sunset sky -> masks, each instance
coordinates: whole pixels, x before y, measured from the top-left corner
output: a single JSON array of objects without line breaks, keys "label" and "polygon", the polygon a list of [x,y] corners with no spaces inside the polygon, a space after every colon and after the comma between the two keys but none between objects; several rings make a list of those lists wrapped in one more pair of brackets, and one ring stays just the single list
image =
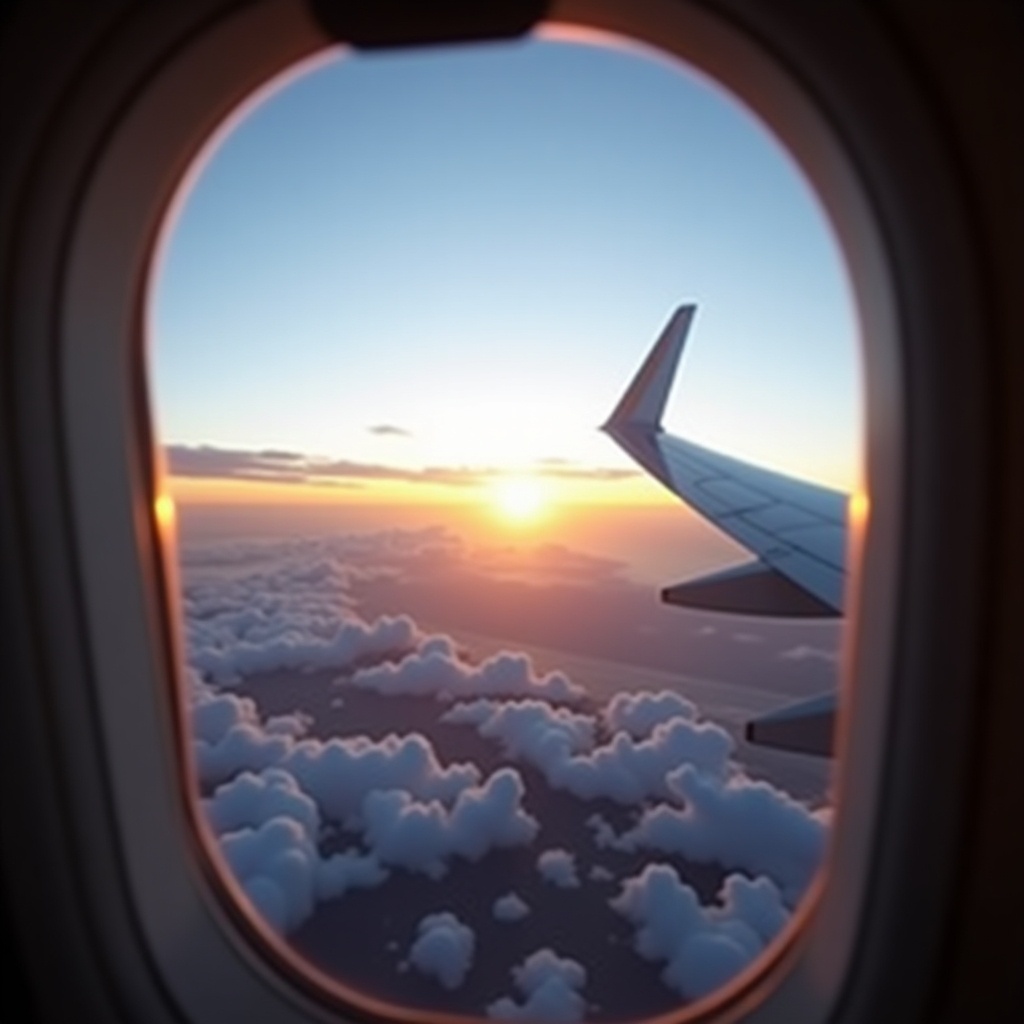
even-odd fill
[{"label": "sunset sky", "polygon": [[838,248],[809,188],[774,138],[737,102],[694,71],[626,49],[536,40],[386,56],[323,56],[280,82],[212,143],[167,225],[153,275],[150,306],[153,399],[179,499],[431,503],[455,499],[494,506],[525,522],[551,504],[673,502],[598,430],[674,308],[692,300],[699,308],[667,419],[668,428],[724,451],[847,490],[858,480],[861,430],[857,326]]}]

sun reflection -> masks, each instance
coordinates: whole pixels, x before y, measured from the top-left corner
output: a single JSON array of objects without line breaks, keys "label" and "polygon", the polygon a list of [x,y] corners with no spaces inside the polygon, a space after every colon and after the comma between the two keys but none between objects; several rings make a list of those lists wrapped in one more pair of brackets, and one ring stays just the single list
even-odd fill
[{"label": "sun reflection", "polygon": [[858,490],[850,495],[848,506],[848,515],[851,522],[857,526],[861,526],[866,522],[870,507],[870,501],[866,492],[862,490]]},{"label": "sun reflection", "polygon": [[168,493],[159,493],[153,501],[153,509],[156,520],[161,532],[166,532],[172,530],[176,524],[176,507],[173,499]]}]

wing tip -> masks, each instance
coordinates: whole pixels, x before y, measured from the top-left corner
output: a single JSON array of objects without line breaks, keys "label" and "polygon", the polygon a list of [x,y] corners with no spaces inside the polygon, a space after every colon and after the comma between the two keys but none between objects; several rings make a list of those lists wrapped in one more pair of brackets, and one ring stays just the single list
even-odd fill
[{"label": "wing tip", "polygon": [[691,302],[679,305],[672,314],[651,349],[609,417],[600,429],[614,437],[624,428],[639,426],[652,431],[661,430],[661,419],[697,305]]}]

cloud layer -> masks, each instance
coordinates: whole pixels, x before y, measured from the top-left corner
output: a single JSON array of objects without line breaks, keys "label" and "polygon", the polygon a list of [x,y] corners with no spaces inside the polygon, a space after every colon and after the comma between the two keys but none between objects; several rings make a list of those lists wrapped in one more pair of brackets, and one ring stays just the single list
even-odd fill
[{"label": "cloud layer", "polygon": [[[172,444],[164,448],[167,465],[172,476],[191,478],[228,479],[289,484],[357,483],[363,481],[394,481],[464,486],[503,476],[505,472],[496,468],[436,466],[414,469],[398,466],[329,458],[302,453],[269,449],[259,450],[223,448],[210,445],[195,446]],[[627,468],[592,466],[541,461],[531,470],[534,475],[552,478],[606,481],[612,482],[638,477],[638,471]],[[409,437],[411,432],[395,425],[381,424],[366,428],[373,435],[389,437]]]},{"label": "cloud layer", "polygon": [[[193,753],[207,820],[231,873],[258,914],[282,935],[297,931],[321,903],[416,876],[440,898],[491,854],[537,868],[524,874],[518,892],[491,888],[474,917],[461,902],[419,917],[405,964],[435,982],[439,995],[472,990],[475,960],[501,954],[497,936],[518,940],[545,921],[544,897],[595,901],[632,925],[634,954],[659,964],[663,982],[684,1000],[697,999],[741,972],[784,926],[823,858],[829,819],[766,782],[753,780],[735,760],[735,744],[726,729],[704,718],[692,702],[672,691],[617,692],[601,703],[562,672],[539,673],[525,653],[506,649],[473,662],[449,636],[425,634],[409,616],[362,617],[355,595],[366,580],[396,580],[413,565],[420,574],[466,556],[455,538],[441,529],[345,536],[319,542],[232,543],[190,550],[184,602],[190,666],[187,678]],[[545,946],[511,969],[511,992],[485,1006],[491,1017],[559,1022],[585,1017],[585,965]],[[307,684],[341,724],[370,710],[390,725],[390,708],[401,709],[416,726],[366,735],[359,729],[333,736],[302,707]],[[715,901],[705,905],[679,872],[699,863],[726,873]],[[267,703],[288,713],[268,714],[260,708],[278,673],[297,703]],[[574,826],[554,819],[567,806]],[[287,462],[287,452],[265,456]]]}]

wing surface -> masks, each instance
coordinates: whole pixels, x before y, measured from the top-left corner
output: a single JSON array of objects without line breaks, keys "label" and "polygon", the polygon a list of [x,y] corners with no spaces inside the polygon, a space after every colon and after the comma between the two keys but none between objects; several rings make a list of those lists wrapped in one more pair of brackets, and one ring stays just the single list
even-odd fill
[{"label": "wing surface", "polygon": [[[738,573],[731,571],[666,589],[665,599],[675,603],[760,614],[838,616],[843,612],[848,495],[727,456],[664,432],[661,418],[696,307],[688,304],[676,311],[603,429],[639,464],[675,494],[757,557],[757,562]],[[713,590],[717,596],[714,604],[703,603],[702,596]],[[766,596],[759,599],[754,590],[759,588]],[[729,607],[730,595],[738,606]]]},{"label": "wing surface", "polygon": [[[756,557],[751,563],[664,588],[661,598],[669,603],[719,611],[797,617],[835,617],[844,614],[848,495],[727,456],[664,432],[661,420],[696,308],[684,304],[674,314],[603,428],[631,457],[660,482]],[[787,707],[747,724],[747,738],[752,742],[815,755],[831,755],[836,699],[831,693]]]}]

